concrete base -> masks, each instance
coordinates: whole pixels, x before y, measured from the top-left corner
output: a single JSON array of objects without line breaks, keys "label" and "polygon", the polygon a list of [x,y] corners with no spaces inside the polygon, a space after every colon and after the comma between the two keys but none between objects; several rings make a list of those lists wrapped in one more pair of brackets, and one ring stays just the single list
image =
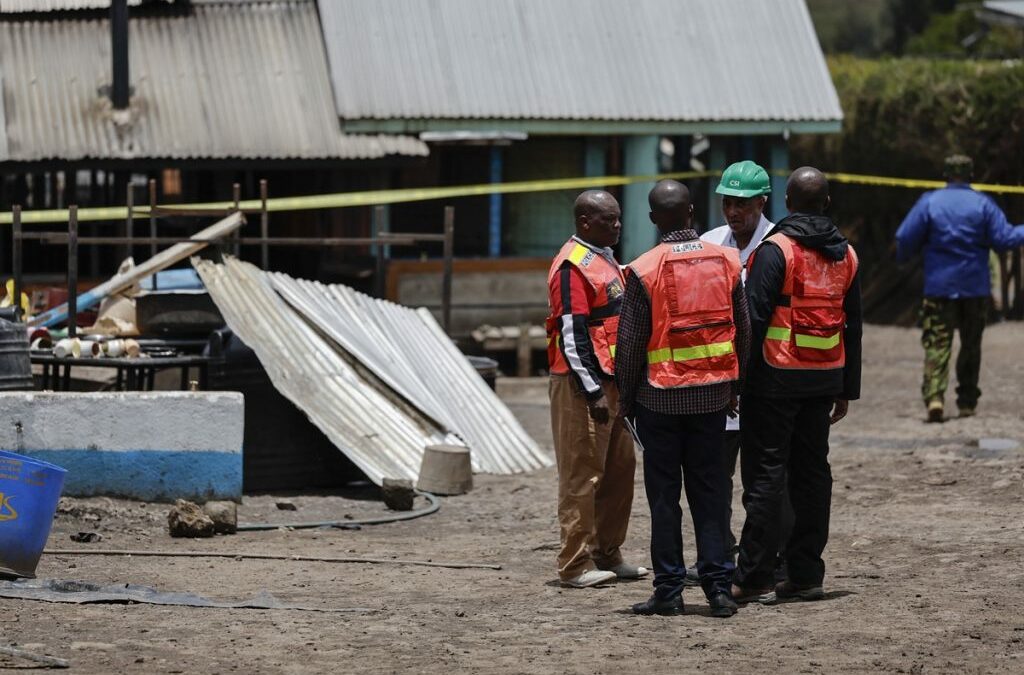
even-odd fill
[{"label": "concrete base", "polygon": [[173,501],[179,498],[200,502],[215,500],[240,500],[242,495],[242,455],[244,412],[244,396],[235,392],[149,392],[69,393],[0,392],[0,448],[53,463],[67,470],[63,493],[68,496],[119,496],[149,501]]}]

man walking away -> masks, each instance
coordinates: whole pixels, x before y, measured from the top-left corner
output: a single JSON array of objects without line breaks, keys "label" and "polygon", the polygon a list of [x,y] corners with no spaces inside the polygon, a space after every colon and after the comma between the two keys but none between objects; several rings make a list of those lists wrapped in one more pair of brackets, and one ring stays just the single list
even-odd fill
[{"label": "man walking away", "polygon": [[574,205],[576,231],[552,261],[548,278],[550,314],[547,323],[551,416],[559,484],[558,511],[561,545],[557,560],[560,580],[565,586],[583,588],[620,578],[636,579],[648,574],[646,569],[625,563],[619,550],[626,536],[633,497],[635,461],[633,441],[618,419],[610,420],[610,410],[616,410],[618,395],[614,379],[615,339],[624,287],[622,272],[610,248],[618,242],[621,228],[619,203],[608,192],[592,190],[580,194]]},{"label": "man walking away", "polygon": [[958,408],[960,417],[974,416],[981,392],[979,388],[982,336],[987,317],[991,287],[989,264],[989,249],[1003,251],[1024,246],[1024,225],[1011,226],[1002,211],[991,198],[975,191],[969,185],[973,170],[973,161],[965,155],[952,155],[945,160],[945,176],[949,182],[946,188],[924,193],[906,217],[896,232],[898,262],[906,262],[923,249],[925,284],[921,315],[925,356],[922,392],[929,422],[942,422],[944,418],[944,403],[954,330],[959,330],[961,345],[956,363]]},{"label": "man walking away", "polygon": [[774,598],[811,600],[823,598],[824,563],[821,556],[828,539],[832,480],[828,458],[829,427],[847,415],[848,401],[859,398],[861,366],[861,308],[857,256],[825,212],[830,204],[827,179],[816,168],[804,167],[792,172],[787,185],[786,202],[789,213],[755,253],[750,265],[746,284],[753,336],[750,368],[743,392],[742,446],[756,455],[759,461],[746,507],[733,593],[737,602],[771,599],[774,564],[779,546],[779,512],[786,472],[795,521],[785,549],[788,578],[774,586]]},{"label": "man walking away", "polygon": [[736,250],[701,242],[691,225],[692,211],[688,189],[676,181],[660,181],[650,193],[651,219],[661,233],[661,243],[629,265],[618,335],[617,378],[620,390],[619,415],[628,419],[635,415],[638,438],[644,449],[644,481],[651,514],[651,555],[655,572],[654,593],[649,600],[631,607],[635,614],[682,614],[686,570],[683,558],[681,492],[684,484],[697,542],[697,569],[713,617],[730,617],[737,610],[728,590],[734,566],[727,549],[729,497],[721,454],[726,412],[734,407],[749,345],[749,325]]}]

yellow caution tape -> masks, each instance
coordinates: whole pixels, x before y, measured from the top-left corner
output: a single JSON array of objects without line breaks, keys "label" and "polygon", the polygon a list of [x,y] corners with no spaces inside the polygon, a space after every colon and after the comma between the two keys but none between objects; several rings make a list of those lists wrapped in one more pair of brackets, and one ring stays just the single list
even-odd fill
[{"label": "yellow caution tape", "polygon": [[[841,173],[825,173],[828,179],[839,183],[858,184],[892,187],[928,189],[946,188],[947,182],[938,180],[910,179]],[[971,187],[978,191],[1003,194],[1024,194],[1024,186],[978,183],[971,183]]]},{"label": "yellow caution tape", "polygon": [[[496,194],[507,194],[595,188],[650,182],[666,179],[686,180],[718,176],[721,172],[705,171],[690,171],[648,175],[586,177],[444,187],[383,190],[267,199],[267,211],[278,212],[380,205]],[[829,180],[841,183],[917,189],[932,189],[945,187],[946,182],[936,180],[910,179],[842,173],[826,173]],[[127,207],[79,208],[78,222],[124,220],[127,216]],[[67,209],[23,211],[20,218],[23,224],[67,222],[70,216]],[[163,210],[188,209],[228,210],[235,207],[233,202],[221,202],[162,205]],[[1010,194],[1024,194],[1024,186],[974,183],[971,187],[984,192]],[[261,209],[261,200],[243,200],[237,205],[241,210],[252,211]],[[133,207],[132,218],[149,218],[149,210],[147,206]],[[0,211],[0,225],[13,223],[13,213]],[[778,172],[771,172],[775,175],[789,175]]]},{"label": "yellow caution tape", "polygon": [[[664,179],[686,180],[718,175],[707,171],[690,171],[649,175],[587,177],[445,187],[369,191],[267,199],[267,211],[274,212],[337,208],[390,204],[474,196],[594,188],[656,181]],[[127,219],[127,207],[99,207],[78,209],[78,222]],[[21,220],[23,224],[67,222],[70,216],[67,209],[22,211]],[[195,204],[177,204],[161,206],[166,209],[234,209],[234,202],[211,202]],[[247,200],[239,202],[238,207],[243,210],[257,210],[261,208],[261,200]],[[148,206],[133,207],[133,218],[149,218]],[[11,224],[14,218],[10,212],[0,213],[0,224]]]}]

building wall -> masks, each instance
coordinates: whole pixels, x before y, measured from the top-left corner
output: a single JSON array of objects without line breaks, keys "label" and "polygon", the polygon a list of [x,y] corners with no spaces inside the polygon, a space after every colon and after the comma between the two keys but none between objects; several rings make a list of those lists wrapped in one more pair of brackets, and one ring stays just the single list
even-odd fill
[{"label": "building wall", "polygon": [[[563,190],[507,195],[503,227],[506,255],[551,257],[574,231],[573,216],[573,203],[580,190]],[[585,140],[578,137],[539,137],[511,146],[505,150],[505,180],[509,182],[583,176],[585,172]]]}]

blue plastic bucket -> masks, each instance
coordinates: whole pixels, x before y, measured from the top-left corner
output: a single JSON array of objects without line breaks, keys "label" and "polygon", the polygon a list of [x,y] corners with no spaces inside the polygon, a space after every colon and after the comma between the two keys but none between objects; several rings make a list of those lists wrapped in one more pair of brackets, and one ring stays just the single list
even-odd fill
[{"label": "blue plastic bucket", "polygon": [[0,450],[0,574],[34,578],[36,567],[46,544],[61,493],[66,472],[63,468],[25,456]]}]

